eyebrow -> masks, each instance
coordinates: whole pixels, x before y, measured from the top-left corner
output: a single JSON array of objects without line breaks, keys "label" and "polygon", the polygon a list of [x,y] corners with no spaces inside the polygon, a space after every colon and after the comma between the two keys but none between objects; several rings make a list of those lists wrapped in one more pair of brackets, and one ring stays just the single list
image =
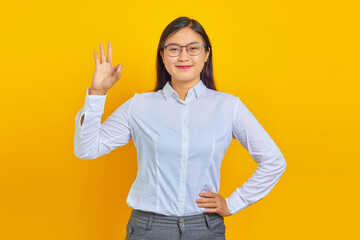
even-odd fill
[{"label": "eyebrow", "polygon": [[[182,44],[176,43],[168,43],[167,45],[173,44],[180,45]],[[196,41],[192,42],[191,42],[185,45],[187,45],[193,43],[200,43]]]}]

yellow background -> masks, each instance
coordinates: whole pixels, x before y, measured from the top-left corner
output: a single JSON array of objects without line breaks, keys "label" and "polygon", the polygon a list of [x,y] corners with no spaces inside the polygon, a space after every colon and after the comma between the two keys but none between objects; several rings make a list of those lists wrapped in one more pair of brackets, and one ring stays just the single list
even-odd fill
[{"label": "yellow background", "polygon": [[[227,239],[359,239],[359,182],[359,55],[359,0],[317,1],[312,0],[292,1],[141,1],[6,1],[0,3],[1,39],[1,113],[0,210],[0,239],[8,240],[23,239],[111,240],[124,239],[130,209],[125,202],[129,190],[136,176],[136,150],[132,141],[104,156],[94,160],[82,160],[75,157],[73,151],[74,122],[76,113],[83,107],[87,87],[90,87],[95,64],[93,56],[94,48],[99,54],[99,43],[103,43],[107,53],[107,41],[113,42],[113,64],[123,63],[122,77],[108,93],[102,122],[120,105],[136,93],[152,91],[155,86],[155,54],[162,30],[175,18],[185,16],[198,20],[207,31],[213,48],[215,83],[218,90],[239,96],[280,148],[287,162],[287,169],[273,190],[262,200],[230,217],[225,218]],[[221,170],[221,195],[227,197],[250,177],[257,167],[248,152],[234,139],[225,156]]]}]

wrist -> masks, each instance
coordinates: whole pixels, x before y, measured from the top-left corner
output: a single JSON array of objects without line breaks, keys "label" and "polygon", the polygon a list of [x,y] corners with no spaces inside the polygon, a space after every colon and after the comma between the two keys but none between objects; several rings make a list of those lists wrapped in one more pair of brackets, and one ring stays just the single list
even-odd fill
[{"label": "wrist", "polygon": [[89,95],[106,95],[106,91],[103,91],[95,90],[91,88],[89,88]]}]

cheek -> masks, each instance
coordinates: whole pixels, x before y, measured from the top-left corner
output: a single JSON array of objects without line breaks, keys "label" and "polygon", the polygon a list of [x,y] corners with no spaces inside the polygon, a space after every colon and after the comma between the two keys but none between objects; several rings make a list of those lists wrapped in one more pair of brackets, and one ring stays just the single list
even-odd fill
[{"label": "cheek", "polygon": [[170,72],[174,72],[176,67],[175,68],[174,63],[168,60],[165,60],[164,63],[166,69],[170,74]]},{"label": "cheek", "polygon": [[202,59],[201,61],[197,62],[197,68],[199,69],[203,69],[204,65],[205,67],[205,61],[204,63]]},{"label": "cheek", "polygon": [[165,59],[165,65],[170,68],[174,68],[176,64],[176,61],[171,60],[167,59],[166,61]]}]

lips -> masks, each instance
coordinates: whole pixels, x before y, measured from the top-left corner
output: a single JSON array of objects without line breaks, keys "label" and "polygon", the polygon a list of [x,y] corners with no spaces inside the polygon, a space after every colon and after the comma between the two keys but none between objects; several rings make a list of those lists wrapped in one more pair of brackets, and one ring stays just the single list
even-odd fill
[{"label": "lips", "polygon": [[181,69],[187,69],[193,66],[191,65],[185,65],[181,66],[175,66]]}]

